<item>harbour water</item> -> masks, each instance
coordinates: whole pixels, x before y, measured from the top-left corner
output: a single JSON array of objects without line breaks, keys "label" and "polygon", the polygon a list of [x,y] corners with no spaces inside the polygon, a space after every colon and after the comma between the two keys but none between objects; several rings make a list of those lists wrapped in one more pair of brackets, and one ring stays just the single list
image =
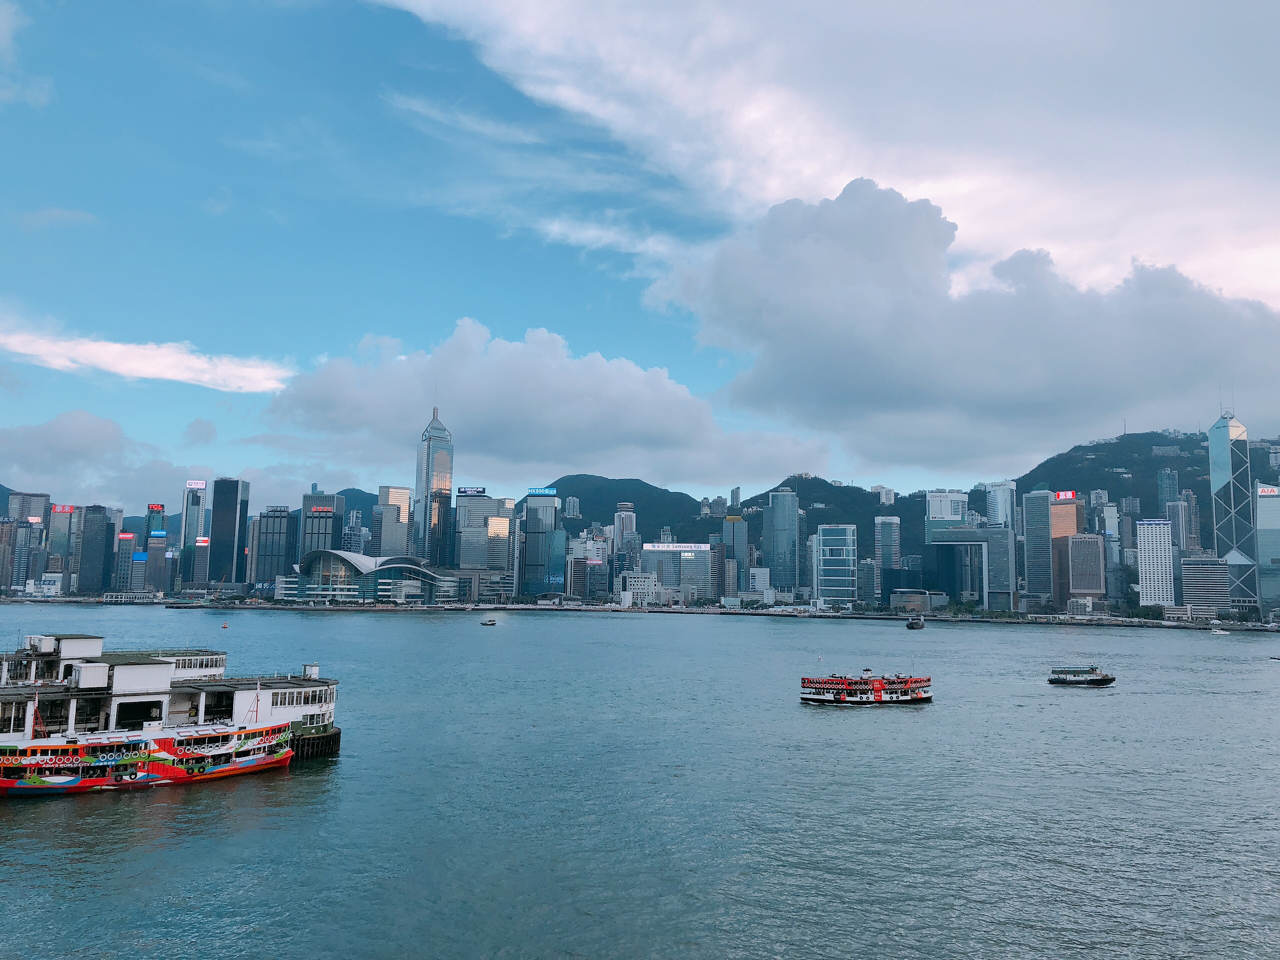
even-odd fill
[{"label": "harbour water", "polygon": [[[228,650],[233,672],[296,671],[308,660],[338,679],[342,757],[202,787],[0,804],[0,907],[6,920],[0,956],[133,957],[1085,957],[1273,957],[1280,954],[1280,660],[1280,638],[1256,634],[1222,637],[1184,631],[936,625],[909,633],[900,623],[618,614],[497,613],[497,627],[480,627],[480,616],[206,612],[3,605],[0,634],[12,648],[26,632],[100,632],[112,647],[211,646]],[[934,705],[836,710],[799,704],[800,676],[862,670],[932,674]],[[1045,683],[1051,666],[1097,663],[1120,678],[1111,689],[1060,689]]]}]

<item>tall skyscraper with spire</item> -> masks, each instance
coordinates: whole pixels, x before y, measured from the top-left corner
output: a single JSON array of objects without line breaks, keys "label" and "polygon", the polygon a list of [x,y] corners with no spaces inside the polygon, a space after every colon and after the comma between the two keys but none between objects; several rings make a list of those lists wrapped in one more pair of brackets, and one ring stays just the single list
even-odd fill
[{"label": "tall skyscraper with spire", "polygon": [[452,526],[452,502],[454,451],[451,434],[440,421],[435,406],[432,419],[422,436],[418,451],[417,471],[414,506],[414,540],[415,554],[425,559],[430,567],[447,567],[452,564],[451,547],[453,541]]},{"label": "tall skyscraper with spire", "polygon": [[1225,411],[1208,431],[1209,443],[1210,478],[1213,506],[1215,548],[1219,558],[1225,560],[1228,571],[1232,606],[1238,608],[1257,607],[1258,601],[1257,541],[1254,514],[1253,491],[1246,427],[1231,414]]}]

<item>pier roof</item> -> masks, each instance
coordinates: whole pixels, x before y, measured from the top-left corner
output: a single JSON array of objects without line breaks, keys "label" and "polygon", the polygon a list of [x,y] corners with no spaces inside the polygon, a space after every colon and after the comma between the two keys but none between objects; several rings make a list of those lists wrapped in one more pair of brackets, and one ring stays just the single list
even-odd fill
[{"label": "pier roof", "polygon": [[263,691],[301,689],[322,686],[337,686],[339,681],[323,678],[313,679],[295,675],[291,676],[231,677],[213,679],[196,679],[176,681],[171,684],[171,690],[192,693],[228,692],[252,690],[260,686]]},{"label": "pier roof", "polygon": [[127,652],[104,652],[100,656],[89,658],[84,658],[87,663],[103,663],[116,666],[168,665],[170,661],[160,659],[147,653]]}]

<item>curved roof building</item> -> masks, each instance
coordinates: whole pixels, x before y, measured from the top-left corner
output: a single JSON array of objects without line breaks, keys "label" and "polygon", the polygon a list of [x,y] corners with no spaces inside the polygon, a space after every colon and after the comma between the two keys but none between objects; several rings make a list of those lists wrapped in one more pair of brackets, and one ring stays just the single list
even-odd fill
[{"label": "curved roof building", "polygon": [[299,566],[296,599],[302,601],[311,600],[353,602],[415,602],[430,603],[450,602],[458,600],[458,579],[429,568],[423,559],[409,556],[373,557],[340,550],[320,549],[306,553]]}]

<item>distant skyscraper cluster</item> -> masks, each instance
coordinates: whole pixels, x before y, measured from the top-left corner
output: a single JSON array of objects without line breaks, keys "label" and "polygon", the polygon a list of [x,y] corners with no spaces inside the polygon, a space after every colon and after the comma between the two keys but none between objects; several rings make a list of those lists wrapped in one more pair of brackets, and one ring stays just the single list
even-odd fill
[{"label": "distant skyscraper cluster", "polygon": [[[34,596],[255,595],[298,603],[433,603],[579,600],[633,604],[718,602],[733,605],[811,602],[823,608],[862,606],[924,610],[947,604],[988,610],[1088,614],[1135,604],[1196,616],[1269,611],[1280,604],[1280,488],[1254,481],[1250,451],[1265,445],[1273,470],[1280,443],[1250,443],[1243,423],[1224,413],[1198,447],[1176,432],[1153,448],[1155,498],[1112,497],[1107,489],[1024,491],[1006,478],[968,490],[943,488],[904,495],[880,485],[858,494],[873,523],[860,543],[856,524],[821,522],[830,505],[801,495],[810,474],[744,503],[740,488],[696,503],[687,527],[647,527],[633,502],[596,502],[585,492],[531,486],[523,501],[489,496],[484,487],[454,487],[455,440],[435,409],[417,444],[414,488],[382,484],[375,498],[358,490],[332,494],[312,485],[297,508],[277,504],[252,511],[249,481],[232,477],[186,480],[172,513],[158,500],[126,523],[122,510],[52,503],[48,494],[13,491],[0,524],[0,590]],[[1204,543],[1200,499],[1182,480],[1209,481],[1212,539]],[[1192,454],[1206,457],[1207,476],[1199,473]],[[906,551],[923,540],[923,553]]]}]

